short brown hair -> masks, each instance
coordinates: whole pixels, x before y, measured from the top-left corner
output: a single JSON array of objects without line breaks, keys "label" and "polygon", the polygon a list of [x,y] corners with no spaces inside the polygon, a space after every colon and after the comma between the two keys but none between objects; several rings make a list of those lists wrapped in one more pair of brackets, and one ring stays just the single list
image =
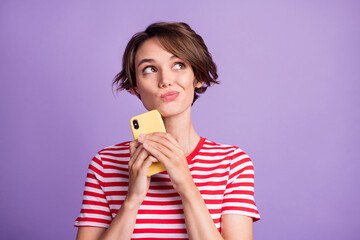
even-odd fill
[{"label": "short brown hair", "polygon": [[124,52],[122,64],[122,70],[117,74],[113,80],[112,86],[117,85],[116,91],[127,90],[128,92],[136,86],[135,62],[135,58],[137,51],[142,44],[147,40],[154,37],[157,37],[161,45],[168,51],[178,57],[190,63],[194,73],[196,82],[204,82],[203,86],[195,89],[193,104],[199,98],[199,94],[204,93],[208,87],[214,84],[219,84],[216,64],[213,62],[212,57],[207,48],[201,36],[195,33],[188,24],[181,22],[167,23],[169,22],[158,22],[148,26],[145,31],[137,33],[131,38]]}]

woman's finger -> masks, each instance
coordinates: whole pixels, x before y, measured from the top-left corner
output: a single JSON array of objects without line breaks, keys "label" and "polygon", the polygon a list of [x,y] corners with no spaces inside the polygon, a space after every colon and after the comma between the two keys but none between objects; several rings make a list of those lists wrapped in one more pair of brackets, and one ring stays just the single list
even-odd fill
[{"label": "woman's finger", "polygon": [[131,141],[129,145],[130,155],[131,158],[135,152],[135,151],[138,147],[140,144],[138,140],[133,140],[135,141]]},{"label": "woman's finger", "polygon": [[144,143],[150,144],[153,148],[155,148],[164,153],[167,157],[171,157],[174,153],[181,153],[182,150],[172,143],[168,138],[164,137],[163,133],[158,133],[162,135],[152,134],[148,134],[141,138],[139,138],[139,142]]},{"label": "woman's finger", "polygon": [[[162,151],[158,150],[160,149],[155,148],[151,142],[147,140],[147,142],[143,144],[144,148],[153,156],[165,166],[168,158],[169,159],[170,159],[172,155],[169,150],[164,148],[164,150]],[[165,155],[164,153],[165,151],[170,156]]]},{"label": "woman's finger", "polygon": [[135,157],[133,162],[131,166],[133,169],[137,169],[141,168],[141,166],[144,162],[147,157],[149,156],[149,152],[141,146],[142,148],[138,155]]},{"label": "woman's finger", "polygon": [[132,156],[131,156],[128,164],[130,168],[132,166],[140,153],[144,148],[142,144],[139,143],[138,147],[136,148],[135,152],[133,152]]},{"label": "woman's finger", "polygon": [[158,157],[160,157],[160,152],[165,157],[169,159],[173,159],[175,156],[176,155],[175,152],[179,150],[175,149],[169,149],[169,147],[164,145],[161,143],[153,141],[149,139],[148,139],[144,142],[143,146],[150,154],[157,158]]},{"label": "woman's finger", "polygon": [[145,135],[145,139],[149,138],[154,141],[168,145],[170,145],[166,143],[170,143],[173,149],[173,147],[175,147],[179,149],[183,149],[181,147],[176,140],[170,133],[155,132],[150,134]]},{"label": "woman's finger", "polygon": [[146,174],[148,172],[150,167],[152,163],[158,162],[158,160],[154,157],[150,155],[145,159],[145,160],[143,164],[143,167],[146,168],[147,172],[146,170]]}]

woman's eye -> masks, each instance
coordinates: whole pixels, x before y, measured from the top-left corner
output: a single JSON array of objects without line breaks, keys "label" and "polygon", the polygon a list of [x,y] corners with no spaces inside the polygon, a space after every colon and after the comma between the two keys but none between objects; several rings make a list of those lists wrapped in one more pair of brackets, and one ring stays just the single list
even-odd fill
[{"label": "woman's eye", "polygon": [[183,69],[185,68],[185,64],[183,63],[179,62],[174,65],[174,69],[178,70]]},{"label": "woman's eye", "polygon": [[143,73],[152,73],[156,71],[156,69],[154,67],[150,66],[146,67],[143,71]]}]

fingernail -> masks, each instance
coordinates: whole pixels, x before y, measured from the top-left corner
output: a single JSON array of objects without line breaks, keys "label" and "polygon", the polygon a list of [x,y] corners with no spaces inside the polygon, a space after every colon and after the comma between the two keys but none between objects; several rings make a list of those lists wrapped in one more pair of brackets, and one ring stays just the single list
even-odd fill
[{"label": "fingernail", "polygon": [[141,143],[145,142],[144,141],[145,134],[141,133],[138,138],[138,141]]}]

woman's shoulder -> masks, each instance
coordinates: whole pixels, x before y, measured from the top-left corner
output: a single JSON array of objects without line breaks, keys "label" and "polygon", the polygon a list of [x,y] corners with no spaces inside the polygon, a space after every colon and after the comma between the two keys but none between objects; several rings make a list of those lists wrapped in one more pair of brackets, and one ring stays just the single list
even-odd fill
[{"label": "woman's shoulder", "polygon": [[108,146],[103,148],[97,153],[102,154],[110,152],[120,152],[129,151],[129,146],[131,141],[125,141],[120,143],[119,143]]},{"label": "woman's shoulder", "polygon": [[130,157],[130,153],[129,149],[130,141],[127,141],[115,144],[103,148],[94,155],[93,156],[89,165],[89,169],[95,174],[99,175],[99,177],[104,177],[103,173],[113,173],[117,171],[127,171],[127,165]]},{"label": "woman's shoulder", "polygon": [[249,170],[253,171],[253,164],[252,160],[248,154],[241,148],[237,146],[228,144],[216,143],[216,142],[205,139],[204,146],[204,153],[202,154],[209,156],[214,157],[217,159],[223,159],[229,163],[227,164],[230,164],[231,171],[235,172],[237,171],[241,172],[245,170]]},{"label": "woman's shoulder", "polygon": [[219,156],[221,155],[227,158],[237,160],[242,159],[246,159],[250,161],[251,161],[250,156],[241,148],[235,145],[220,143],[213,141],[210,140],[205,138],[205,140],[202,149],[199,151],[203,153],[201,154],[211,155],[215,155]]},{"label": "woman's shoulder", "polygon": [[104,164],[104,162],[118,162],[127,161],[130,156],[129,146],[131,141],[126,141],[119,143],[108,146],[103,148],[99,151],[97,153],[94,157],[94,159],[96,158]]},{"label": "woman's shoulder", "polygon": [[239,151],[243,152],[243,150],[239,147],[234,145],[228,144],[220,143],[210,140],[206,138],[205,138],[203,146],[203,149],[212,150],[217,151],[215,150],[225,151],[230,152],[228,151],[235,152],[239,152]]}]

